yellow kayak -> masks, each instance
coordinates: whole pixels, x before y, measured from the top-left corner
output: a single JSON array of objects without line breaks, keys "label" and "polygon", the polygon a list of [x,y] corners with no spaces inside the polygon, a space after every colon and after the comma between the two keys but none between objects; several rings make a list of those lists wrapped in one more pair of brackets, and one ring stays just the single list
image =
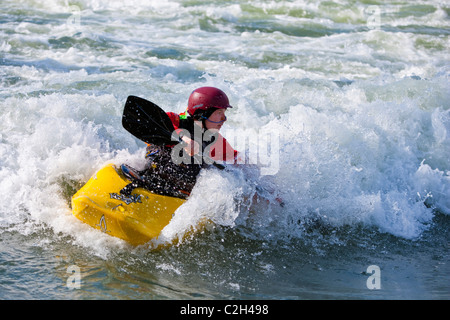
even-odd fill
[{"label": "yellow kayak", "polygon": [[174,213],[186,200],[174,197],[155,194],[143,188],[137,188],[132,191],[130,196],[121,195],[120,190],[132,182],[114,165],[110,164],[96,172],[90,179],[72,198],[72,208],[74,216],[85,223],[110,235],[124,240],[133,245],[141,245],[157,238],[163,228],[168,225]]}]

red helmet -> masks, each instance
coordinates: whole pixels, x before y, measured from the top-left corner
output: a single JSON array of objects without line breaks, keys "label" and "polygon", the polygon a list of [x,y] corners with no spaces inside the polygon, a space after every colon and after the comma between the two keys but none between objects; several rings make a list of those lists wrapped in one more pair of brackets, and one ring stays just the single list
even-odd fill
[{"label": "red helmet", "polygon": [[213,87],[202,87],[193,91],[190,96],[188,102],[188,106],[187,111],[190,116],[194,116],[195,112],[199,110],[205,111],[211,108],[217,108],[221,109],[226,108],[231,108],[227,95],[221,90]]}]

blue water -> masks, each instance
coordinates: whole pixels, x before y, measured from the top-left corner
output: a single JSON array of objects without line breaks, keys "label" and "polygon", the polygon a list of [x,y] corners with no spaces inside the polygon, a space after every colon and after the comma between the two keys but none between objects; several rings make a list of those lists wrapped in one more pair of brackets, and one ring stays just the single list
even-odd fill
[{"label": "blue water", "polygon": [[[128,1],[98,1],[28,0],[19,2],[6,0],[0,4],[0,193],[0,299],[295,299],[448,299],[450,291],[449,270],[450,159],[449,6],[442,1],[386,1],[375,5],[362,1]],[[127,95],[142,96],[169,111],[184,112],[189,94],[195,87],[215,85],[226,92],[232,105],[222,134],[246,157],[245,164],[222,171],[211,169],[203,171],[190,199],[178,211],[159,239],[164,243],[182,237],[178,244],[154,251],[148,246],[134,248],[78,221],[71,215],[70,198],[94,173],[107,163],[128,163],[138,167],[144,164],[145,145],[122,128],[121,117]],[[203,220],[209,220],[207,227],[193,234],[186,232]],[[263,193],[268,202],[252,203],[254,192]],[[284,200],[285,206],[278,205],[273,192]]]}]

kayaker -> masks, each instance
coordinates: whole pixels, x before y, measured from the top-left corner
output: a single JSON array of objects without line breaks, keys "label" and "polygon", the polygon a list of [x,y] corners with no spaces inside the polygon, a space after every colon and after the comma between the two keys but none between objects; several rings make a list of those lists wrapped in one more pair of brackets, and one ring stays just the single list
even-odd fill
[{"label": "kayaker", "polygon": [[[228,108],[232,107],[226,94],[220,89],[213,87],[202,87],[193,91],[189,97],[187,111],[180,114],[170,112],[166,112],[172,122],[178,136],[183,141],[179,145],[177,140],[171,145],[160,146],[148,144],[146,155],[147,162],[144,170],[137,171],[125,165],[121,167],[125,174],[133,177],[135,181],[135,186],[144,186],[157,193],[185,198],[189,195],[196,182],[197,177],[201,169],[207,164],[211,164],[210,159],[230,163],[235,163],[238,153],[219,132],[227,118],[225,114]],[[201,156],[206,153],[206,157]]]}]

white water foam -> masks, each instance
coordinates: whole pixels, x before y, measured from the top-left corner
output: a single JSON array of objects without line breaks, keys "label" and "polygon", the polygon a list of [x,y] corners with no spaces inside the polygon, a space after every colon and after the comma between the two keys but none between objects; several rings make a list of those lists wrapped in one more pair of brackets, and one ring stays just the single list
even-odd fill
[{"label": "white water foam", "polygon": [[[0,214],[0,226],[31,234],[43,222],[55,231],[74,236],[76,241],[88,247],[108,238],[73,221],[67,201],[61,194],[62,179],[83,182],[107,162],[143,165],[144,146],[121,128],[120,117],[127,94],[139,95],[155,102],[168,111],[184,112],[189,92],[206,84],[222,88],[227,93],[234,108],[229,111],[224,133],[248,128],[279,137],[279,169],[271,176],[246,175],[238,170],[219,172],[209,170],[202,174],[190,200],[178,210],[172,222],[164,231],[160,241],[171,241],[206,219],[219,226],[249,228],[251,236],[263,238],[303,237],[297,222],[315,218],[333,226],[361,225],[406,238],[418,238],[431,222],[435,210],[449,215],[449,149],[448,36],[429,33],[400,32],[399,28],[419,24],[425,28],[440,28],[449,26],[445,11],[431,1],[436,10],[419,16],[398,17],[397,5],[386,6],[383,28],[366,30],[364,8],[350,10],[339,4],[334,8],[303,1],[272,3],[253,1],[247,6],[234,4],[183,6],[179,2],[135,1],[123,5],[117,1],[79,1],[81,20],[79,26],[65,23],[72,12],[65,1],[25,1],[33,6],[38,18],[2,24],[0,50],[4,64],[1,69],[0,189],[3,199]],[[286,206],[280,207],[271,193],[267,194],[270,204],[250,204],[258,184],[274,186]],[[334,30],[332,34],[320,37],[292,35],[292,24],[321,25],[320,30]],[[260,19],[270,21],[265,26]]]}]

